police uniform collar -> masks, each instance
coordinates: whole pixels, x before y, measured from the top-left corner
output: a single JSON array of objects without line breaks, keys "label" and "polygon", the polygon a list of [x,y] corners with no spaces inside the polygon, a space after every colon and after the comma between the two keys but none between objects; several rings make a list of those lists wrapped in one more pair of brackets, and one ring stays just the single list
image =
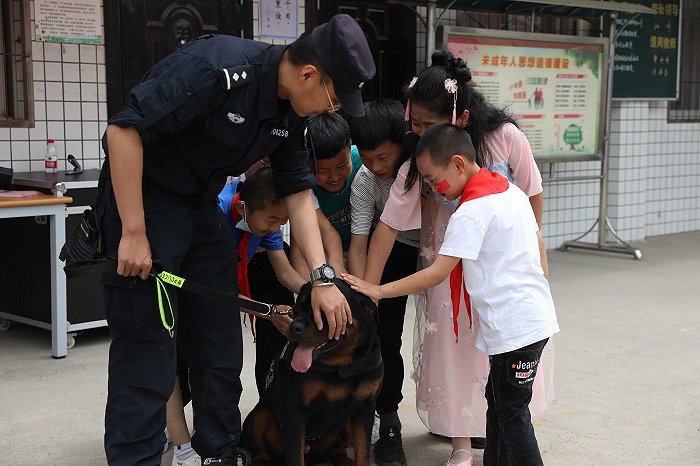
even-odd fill
[{"label": "police uniform collar", "polygon": [[260,109],[259,113],[261,121],[278,117],[278,75],[280,62],[283,54],[286,49],[286,45],[273,45],[268,50],[265,56],[261,72],[260,85]]}]

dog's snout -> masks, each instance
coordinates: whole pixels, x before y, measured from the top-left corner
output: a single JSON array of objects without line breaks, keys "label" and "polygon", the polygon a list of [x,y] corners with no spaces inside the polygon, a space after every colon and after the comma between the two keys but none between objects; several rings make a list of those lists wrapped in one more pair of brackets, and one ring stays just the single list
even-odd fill
[{"label": "dog's snout", "polygon": [[290,324],[290,328],[289,329],[290,335],[301,335],[303,334],[305,330],[305,326],[301,321],[295,320]]}]

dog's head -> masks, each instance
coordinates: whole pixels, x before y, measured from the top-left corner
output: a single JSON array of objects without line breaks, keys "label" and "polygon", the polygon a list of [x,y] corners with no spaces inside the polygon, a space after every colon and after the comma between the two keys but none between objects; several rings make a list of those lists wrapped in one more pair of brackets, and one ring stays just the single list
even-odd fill
[{"label": "dog's head", "polygon": [[311,366],[315,362],[328,366],[344,366],[353,362],[353,353],[359,349],[372,346],[377,340],[375,314],[377,308],[373,301],[365,296],[352,290],[349,285],[340,279],[336,279],[335,284],[345,297],[352,311],[353,323],[347,326],[345,334],[338,340],[328,340],[328,323],[323,315],[324,328],[319,331],[314,321],[311,304],[311,284],[306,284],[301,290],[293,310],[294,318],[289,328],[288,334],[290,341],[298,343],[291,360],[292,368],[298,372],[306,372]]}]

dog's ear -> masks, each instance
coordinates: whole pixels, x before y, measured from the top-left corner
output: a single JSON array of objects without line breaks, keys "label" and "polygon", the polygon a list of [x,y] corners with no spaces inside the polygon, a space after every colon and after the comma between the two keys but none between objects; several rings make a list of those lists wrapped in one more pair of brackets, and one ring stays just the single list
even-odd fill
[{"label": "dog's ear", "polygon": [[301,288],[299,292],[296,300],[295,307],[298,306],[306,305],[310,300],[311,288],[312,290],[311,282],[306,282]]}]

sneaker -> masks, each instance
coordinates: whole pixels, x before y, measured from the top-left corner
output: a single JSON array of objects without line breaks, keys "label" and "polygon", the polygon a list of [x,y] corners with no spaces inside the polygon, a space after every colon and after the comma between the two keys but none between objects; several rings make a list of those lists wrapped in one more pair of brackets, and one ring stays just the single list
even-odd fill
[{"label": "sneaker", "polygon": [[387,428],[380,430],[380,436],[374,447],[375,462],[379,466],[406,466],[406,459],[403,448],[400,428],[395,426],[391,426]]},{"label": "sneaker", "polygon": [[173,456],[172,466],[201,466],[201,460],[199,456],[195,452],[195,454],[186,459],[182,460],[178,459],[174,453]]},{"label": "sneaker", "polygon": [[173,443],[168,431],[167,428],[165,429],[166,441],[163,447],[163,454],[165,454]]},{"label": "sneaker", "polygon": [[380,416],[376,413],[375,412],[374,423],[372,428],[371,441],[371,445],[375,445],[375,444],[379,438]]},{"label": "sneaker", "polygon": [[253,463],[249,462],[248,456],[244,450],[238,448],[228,447],[221,455],[216,457],[202,458],[202,466],[247,466]]}]

